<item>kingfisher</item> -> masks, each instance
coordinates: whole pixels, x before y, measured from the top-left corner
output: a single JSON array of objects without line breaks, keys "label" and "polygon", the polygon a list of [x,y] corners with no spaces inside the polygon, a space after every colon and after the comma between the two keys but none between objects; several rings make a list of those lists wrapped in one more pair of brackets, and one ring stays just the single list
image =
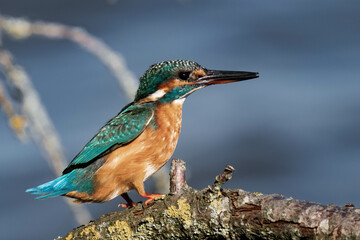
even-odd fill
[{"label": "kingfisher", "polygon": [[135,204],[126,193],[134,188],[142,197],[147,198],[145,205],[156,198],[163,195],[147,193],[144,188],[144,182],[164,165],[171,157],[177,144],[182,122],[182,107],[186,98],[195,91],[210,85],[221,84],[257,78],[260,75],[256,72],[208,70],[194,61],[181,60],[168,60],[151,66],[140,79],[140,83],[134,101],[125,106],[117,115],[105,124],[74,158],[63,171],[63,175],[51,181],[25,191],[37,195],[37,199],[44,199],[59,196],[64,196],[72,198],[78,203],[91,202],[103,202],[108,201],[120,195],[128,202],[119,206],[132,208]]}]

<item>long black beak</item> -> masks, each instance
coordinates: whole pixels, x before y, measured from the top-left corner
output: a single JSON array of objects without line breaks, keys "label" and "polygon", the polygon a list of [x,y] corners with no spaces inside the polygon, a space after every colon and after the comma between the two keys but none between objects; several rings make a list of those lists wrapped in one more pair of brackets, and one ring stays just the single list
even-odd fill
[{"label": "long black beak", "polygon": [[197,83],[207,85],[220,84],[233,82],[247,80],[257,78],[259,77],[259,73],[255,72],[237,71],[232,71],[212,70],[207,70],[206,75],[200,78],[196,81]]}]

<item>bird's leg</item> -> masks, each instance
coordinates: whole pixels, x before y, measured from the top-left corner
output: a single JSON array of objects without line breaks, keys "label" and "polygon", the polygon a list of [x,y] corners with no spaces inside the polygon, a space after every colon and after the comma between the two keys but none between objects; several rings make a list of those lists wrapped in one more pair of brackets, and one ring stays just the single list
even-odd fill
[{"label": "bird's leg", "polygon": [[133,207],[137,204],[136,203],[132,201],[128,194],[126,192],[120,195],[125,199],[127,203],[125,204],[119,204],[118,207],[120,207],[120,206],[124,208]]},{"label": "bird's leg", "polygon": [[151,201],[152,201],[157,198],[165,196],[161,194],[155,194],[147,193],[145,192],[143,182],[141,182],[143,181],[139,182],[135,184],[133,185],[135,185],[135,189],[138,191],[139,195],[145,198],[149,198],[145,201],[145,205],[146,205]]}]

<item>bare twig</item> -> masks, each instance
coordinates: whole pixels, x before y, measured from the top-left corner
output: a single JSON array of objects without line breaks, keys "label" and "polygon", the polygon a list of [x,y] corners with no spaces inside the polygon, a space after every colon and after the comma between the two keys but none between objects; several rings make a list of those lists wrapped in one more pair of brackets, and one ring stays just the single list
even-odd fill
[{"label": "bare twig", "polygon": [[11,101],[7,96],[5,89],[2,84],[0,78],[0,105],[2,109],[8,120],[9,126],[13,131],[20,141],[21,140],[23,143],[27,139],[26,132],[25,133],[26,118],[22,115],[16,113],[12,105]]},{"label": "bare twig", "polygon": [[38,94],[34,88],[29,77],[23,68],[15,64],[11,55],[7,50],[0,50],[0,64],[9,83],[16,91],[20,92],[21,99],[20,100],[22,111],[28,120],[30,126],[30,130],[36,141],[46,153],[49,157],[49,163],[56,172],[57,175],[61,175],[63,169],[66,165],[66,161],[64,156],[63,149],[58,136],[52,123],[42,103]]},{"label": "bare twig", "polygon": [[186,169],[185,162],[179,159],[173,159],[171,163],[170,176],[170,193],[173,194],[181,194],[181,193],[187,185],[185,178],[185,173]]},{"label": "bare twig", "polygon": [[215,191],[219,191],[221,189],[222,185],[226,182],[231,179],[232,175],[232,174],[235,170],[232,166],[228,165],[227,165],[222,173],[217,176],[216,177],[215,181],[211,187],[209,188]]},{"label": "bare twig", "polygon": [[[21,112],[27,118],[29,129],[33,138],[40,148],[45,154],[49,164],[57,175],[60,176],[66,164],[63,148],[57,133],[42,103],[38,94],[34,88],[29,77],[23,68],[16,64],[15,64],[11,55],[7,50],[0,49],[0,65],[9,83],[14,89],[20,93],[20,98]],[[87,223],[91,218],[89,212],[82,206],[76,206],[67,200],[67,202],[73,211],[77,221],[81,224]]]},{"label": "bare twig", "polygon": [[138,82],[135,76],[127,67],[124,58],[118,53],[111,49],[99,39],[91,35],[82,28],[67,26],[56,23],[48,23],[37,21],[32,22],[21,18],[6,17],[0,15],[0,30],[3,30],[12,37],[20,39],[35,35],[46,37],[52,39],[66,39],[76,43],[83,48],[98,57],[102,62],[102,63],[108,67],[118,81],[121,88],[125,93],[129,100],[133,100],[137,88]]}]

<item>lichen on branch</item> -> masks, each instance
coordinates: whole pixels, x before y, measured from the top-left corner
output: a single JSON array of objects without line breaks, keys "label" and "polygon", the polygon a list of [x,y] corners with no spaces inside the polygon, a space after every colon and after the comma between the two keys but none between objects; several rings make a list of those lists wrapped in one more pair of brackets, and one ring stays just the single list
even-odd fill
[{"label": "lichen on branch", "polygon": [[[163,199],[158,199],[146,206],[140,202],[133,208],[107,214],[92,222],[71,231],[64,237],[59,239],[189,239],[328,239],[360,239],[360,210],[353,207],[341,207],[333,205],[322,205],[306,201],[301,201],[276,194],[269,195],[258,193],[251,193],[238,189],[221,189],[222,184],[229,180],[234,169],[228,165],[222,174],[218,175],[215,182],[211,187],[198,191],[188,186],[184,180],[182,183],[183,189],[179,192],[166,195]],[[181,174],[185,174],[185,163],[178,159],[172,161],[171,176],[183,180]],[[174,179],[169,180],[174,184]]]}]

